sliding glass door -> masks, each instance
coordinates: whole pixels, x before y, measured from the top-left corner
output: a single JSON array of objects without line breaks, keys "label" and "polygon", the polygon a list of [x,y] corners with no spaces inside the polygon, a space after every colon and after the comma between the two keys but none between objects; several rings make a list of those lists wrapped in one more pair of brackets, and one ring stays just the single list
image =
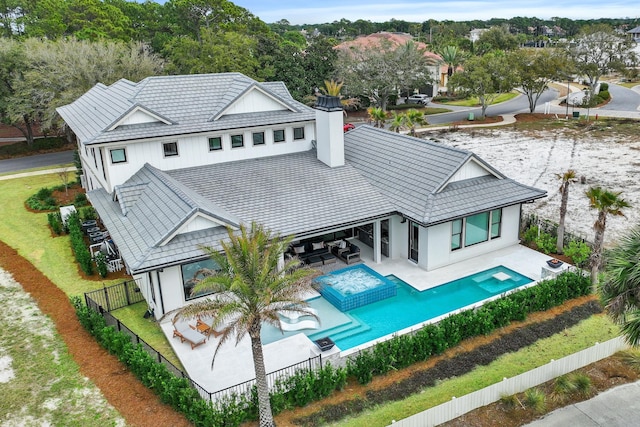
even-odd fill
[{"label": "sliding glass door", "polygon": [[419,225],[409,220],[409,259],[414,262],[418,264],[419,233],[419,229],[420,229]]}]

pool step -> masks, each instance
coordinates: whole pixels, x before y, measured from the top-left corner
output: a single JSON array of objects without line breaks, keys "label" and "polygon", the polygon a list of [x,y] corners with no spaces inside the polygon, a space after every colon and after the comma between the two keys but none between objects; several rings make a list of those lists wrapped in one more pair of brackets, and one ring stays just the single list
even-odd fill
[{"label": "pool step", "polygon": [[356,335],[370,331],[371,327],[364,325],[357,325],[359,326],[346,330],[342,331],[338,333],[329,335],[335,342],[349,338]]}]

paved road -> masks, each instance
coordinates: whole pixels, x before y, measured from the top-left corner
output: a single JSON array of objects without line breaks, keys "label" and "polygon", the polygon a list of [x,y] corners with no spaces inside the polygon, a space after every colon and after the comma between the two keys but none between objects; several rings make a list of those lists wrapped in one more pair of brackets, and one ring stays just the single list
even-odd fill
[{"label": "paved road", "polygon": [[555,410],[541,419],[528,424],[524,427],[564,427],[568,426],[583,427],[627,427],[640,425],[640,383],[636,382],[616,387],[606,391],[586,401],[571,405]]},{"label": "paved road", "polygon": [[4,160],[0,160],[0,173],[13,172],[28,169],[39,168],[47,166],[68,164],[73,162],[73,150],[59,152],[42,154],[25,157]]},{"label": "paved road", "polygon": [[640,105],[640,93],[622,86],[609,83],[609,92],[611,96],[611,101],[597,110],[634,111],[639,111]]},{"label": "paved road", "polygon": [[[506,114],[515,114],[529,112],[529,106],[527,97],[522,94],[517,97],[505,102],[487,107],[486,115],[491,116],[496,116]],[[431,124],[439,124],[468,119],[469,113],[473,113],[476,117],[480,117],[481,108],[456,108],[456,111],[445,113],[431,115],[427,116],[427,121]],[[558,92],[554,89],[548,89],[543,93],[538,101],[537,106],[543,106],[546,102],[550,102],[558,97]],[[443,104],[442,108],[453,108]]]}]

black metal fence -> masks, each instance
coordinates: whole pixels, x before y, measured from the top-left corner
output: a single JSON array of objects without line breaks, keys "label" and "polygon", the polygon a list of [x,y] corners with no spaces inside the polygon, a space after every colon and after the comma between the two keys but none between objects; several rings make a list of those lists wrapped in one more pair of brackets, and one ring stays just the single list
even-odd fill
[{"label": "black metal fence", "polygon": [[[250,398],[255,379],[244,382],[213,393],[209,391],[192,379],[183,371],[177,367],[164,356],[109,312],[144,300],[131,298],[132,295],[142,295],[132,287],[136,285],[134,281],[128,281],[120,284],[99,290],[85,293],[85,302],[89,308],[101,314],[109,326],[113,326],[116,330],[128,334],[134,344],[138,344],[158,362],[162,364],[176,376],[187,379],[204,400],[215,401],[235,395],[239,396],[244,395]],[[274,388],[278,382],[303,370],[313,370],[322,368],[322,357],[320,355],[267,374],[267,382],[270,389]],[[100,302],[108,304],[106,309]]]},{"label": "black metal fence", "polygon": [[137,284],[134,280],[130,280],[118,284],[102,288],[91,292],[85,293],[85,301],[89,298],[108,312],[134,304],[143,301],[144,297]]}]

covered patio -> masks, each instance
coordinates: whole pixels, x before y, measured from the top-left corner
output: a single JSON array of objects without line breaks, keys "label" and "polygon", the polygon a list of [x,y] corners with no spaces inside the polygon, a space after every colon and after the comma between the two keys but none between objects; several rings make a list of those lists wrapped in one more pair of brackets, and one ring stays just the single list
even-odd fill
[{"label": "covered patio", "polygon": [[[535,281],[541,280],[543,274],[554,274],[569,267],[565,265],[559,269],[552,270],[548,268],[546,262],[551,257],[520,245],[515,245],[431,271],[426,271],[406,259],[394,260],[384,257],[380,263],[373,262],[373,251],[369,246],[362,244],[361,259],[366,265],[385,276],[392,274],[419,290],[424,290],[481,271],[497,266],[502,265],[527,276]],[[189,376],[209,392],[219,391],[254,378],[254,372],[249,337],[236,344],[232,339],[221,347],[212,370],[211,365],[213,355],[219,338],[212,336],[205,343],[192,350],[191,346],[173,337],[173,328],[171,320],[168,316],[160,325]],[[309,359],[321,353],[317,346],[303,332],[263,346],[267,372],[272,372]],[[340,350],[335,348],[322,353],[323,361],[340,358]],[[339,261],[322,269],[326,272],[347,266]],[[316,292],[308,298],[318,296]]]}]

